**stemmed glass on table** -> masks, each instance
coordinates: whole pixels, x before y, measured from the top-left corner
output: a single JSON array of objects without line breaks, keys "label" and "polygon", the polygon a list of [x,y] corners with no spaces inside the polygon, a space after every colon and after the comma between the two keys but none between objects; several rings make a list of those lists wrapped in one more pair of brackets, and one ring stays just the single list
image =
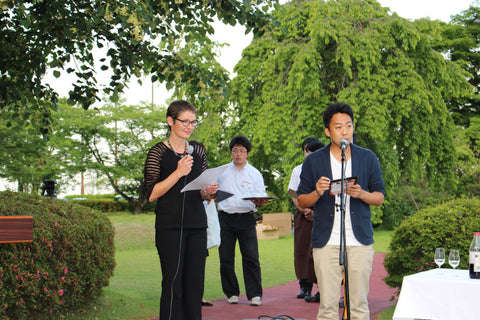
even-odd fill
[{"label": "stemmed glass on table", "polygon": [[437,264],[440,269],[443,264],[444,264],[445,260],[445,252],[444,248],[436,248],[435,253],[435,263]]},{"label": "stemmed glass on table", "polygon": [[460,259],[459,250],[457,249],[451,249],[449,255],[449,264],[454,270],[460,263]]}]

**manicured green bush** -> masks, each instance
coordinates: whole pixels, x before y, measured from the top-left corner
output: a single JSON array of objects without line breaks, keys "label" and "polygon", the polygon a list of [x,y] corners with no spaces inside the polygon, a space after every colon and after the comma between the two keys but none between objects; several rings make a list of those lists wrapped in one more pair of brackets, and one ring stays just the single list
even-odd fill
[{"label": "manicured green bush", "polygon": [[388,198],[388,204],[385,205],[383,209],[382,221],[379,229],[386,230],[393,230],[407,217],[415,214],[415,209],[405,201],[394,196]]},{"label": "manicured green bush", "polygon": [[[480,232],[480,198],[467,199],[463,198],[446,202],[431,208],[424,209],[412,216],[405,219],[394,231],[390,245],[390,251],[385,258],[384,265],[388,275],[384,281],[390,286],[400,288],[404,276],[437,267],[434,261],[434,252],[436,247],[444,247],[447,257],[450,249],[460,249],[461,263],[459,268],[468,269],[469,249],[474,232]],[[447,258],[444,267],[449,267]]]},{"label": "manicured green bush", "polygon": [[[118,195],[112,194],[103,194],[101,195],[69,195],[64,197],[69,201],[83,205],[104,212],[113,212],[126,211],[135,212],[134,206],[130,205],[126,200],[122,198]],[[145,204],[147,205],[143,208],[144,212],[154,212],[156,201]]]},{"label": "manicured green bush", "polygon": [[86,207],[65,201],[31,194],[8,192],[0,192],[0,216],[20,216],[29,215],[33,216],[33,243],[0,244],[0,319],[58,319],[64,313],[70,310],[81,310],[86,304],[99,296],[103,287],[107,286],[115,265],[114,252],[114,229],[109,219],[103,214]]},{"label": "manicured green bush", "polygon": [[111,199],[88,199],[88,198],[84,200],[71,200],[71,202],[79,204],[103,212],[112,212],[123,211],[125,210],[127,205],[125,201],[118,201]]}]

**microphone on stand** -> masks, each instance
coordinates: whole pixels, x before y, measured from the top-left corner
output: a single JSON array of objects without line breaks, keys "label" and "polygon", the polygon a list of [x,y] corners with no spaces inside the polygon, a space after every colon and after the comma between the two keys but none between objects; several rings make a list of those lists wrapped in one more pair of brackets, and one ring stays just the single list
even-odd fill
[{"label": "microphone on stand", "polygon": [[350,319],[350,299],[348,269],[348,260],[346,250],[346,244],[345,221],[345,203],[346,199],[345,184],[345,151],[349,144],[346,139],[342,139],[339,143],[341,150],[342,161],[341,166],[341,178],[340,209],[340,242],[339,263],[344,266],[344,284],[345,308],[346,306],[345,315],[345,319]]}]

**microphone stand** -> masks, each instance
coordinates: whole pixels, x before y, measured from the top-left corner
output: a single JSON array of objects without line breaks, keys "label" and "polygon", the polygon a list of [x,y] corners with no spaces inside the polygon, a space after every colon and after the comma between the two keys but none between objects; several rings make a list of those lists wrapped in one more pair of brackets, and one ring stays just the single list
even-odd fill
[{"label": "microphone stand", "polygon": [[350,320],[349,286],[348,269],[348,262],[346,248],[346,243],[345,220],[345,209],[346,195],[344,190],[345,182],[345,150],[346,149],[342,148],[341,161],[341,182],[340,205],[340,243],[339,264],[344,266],[344,302],[346,309],[346,318],[343,320]]}]

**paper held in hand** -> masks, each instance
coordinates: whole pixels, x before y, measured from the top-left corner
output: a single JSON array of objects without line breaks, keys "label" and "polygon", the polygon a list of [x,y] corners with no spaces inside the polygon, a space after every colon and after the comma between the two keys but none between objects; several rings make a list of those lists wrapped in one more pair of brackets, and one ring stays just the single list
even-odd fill
[{"label": "paper held in hand", "polygon": [[196,190],[200,190],[207,186],[217,182],[220,177],[228,167],[227,165],[223,165],[215,168],[207,169],[199,176],[195,179],[186,185],[181,191],[182,192]]},{"label": "paper held in hand", "polygon": [[[341,193],[341,185],[342,179],[336,179],[338,180],[334,180],[330,181],[330,185],[329,194],[332,195],[337,195]],[[355,177],[344,178],[344,191],[346,194],[346,189],[350,186],[355,185],[357,181],[357,177],[355,176]]]}]

